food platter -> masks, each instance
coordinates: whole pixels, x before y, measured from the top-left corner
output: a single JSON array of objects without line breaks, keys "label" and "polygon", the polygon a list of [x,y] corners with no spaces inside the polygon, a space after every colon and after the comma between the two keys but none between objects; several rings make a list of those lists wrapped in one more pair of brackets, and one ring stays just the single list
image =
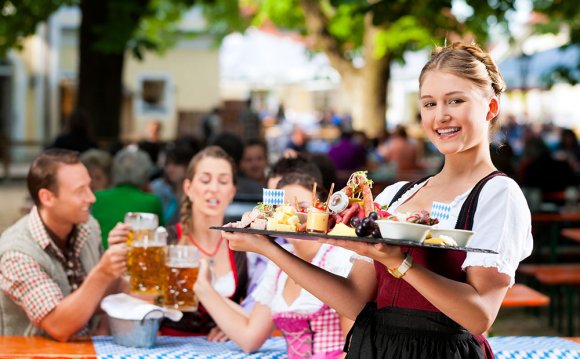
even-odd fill
[{"label": "food platter", "polygon": [[292,239],[311,240],[316,240],[320,238],[325,239],[348,240],[370,243],[384,243],[393,245],[419,247],[430,248],[456,250],[461,251],[487,253],[497,254],[497,252],[492,250],[470,247],[464,247],[443,245],[435,244],[421,243],[417,241],[392,239],[386,238],[356,237],[321,234],[314,234],[303,232],[294,232],[274,231],[262,230],[247,228],[241,228],[221,226],[211,226],[210,229],[218,230],[222,230],[227,232],[244,233],[263,235],[274,237],[279,237]]}]

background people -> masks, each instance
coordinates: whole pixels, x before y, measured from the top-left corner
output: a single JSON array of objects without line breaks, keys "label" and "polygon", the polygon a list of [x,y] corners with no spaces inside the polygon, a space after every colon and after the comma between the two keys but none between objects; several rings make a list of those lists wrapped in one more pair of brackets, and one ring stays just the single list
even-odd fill
[{"label": "background people", "polygon": [[91,190],[94,192],[98,190],[102,190],[107,188],[110,186],[111,180],[112,156],[107,152],[99,149],[90,149],[80,155],[80,161],[86,166],[91,178]]},{"label": "background people", "polygon": [[66,341],[76,335],[94,335],[99,319],[96,315],[100,301],[104,296],[123,290],[124,286],[120,276],[125,272],[127,248],[124,241],[129,230],[123,225],[116,226],[107,237],[112,246],[101,256],[99,224],[90,216],[89,207],[96,200],[90,188],[90,179],[87,169],[79,160],[78,153],[68,150],[54,149],[45,151],[35,159],[30,168],[27,179],[28,188],[35,205],[29,213],[4,232],[0,238],[0,335],[47,335],[59,341]]},{"label": "background people", "polygon": [[223,132],[223,128],[222,109],[219,107],[215,107],[201,119],[201,133],[206,144],[212,144],[216,137]]},{"label": "background people", "polygon": [[182,185],[187,167],[191,159],[195,154],[198,151],[186,142],[182,141],[176,141],[168,143],[164,152],[164,159],[163,176],[152,181],[151,184],[151,191],[160,199],[163,209],[163,220],[166,225],[175,225],[179,220],[179,213],[180,201],[182,194]]},{"label": "background people", "polygon": [[64,131],[59,135],[55,139],[47,148],[56,148],[67,149],[80,152],[81,153],[93,148],[98,148],[98,145],[92,136],[91,129],[91,124],[88,113],[81,109],[76,109],[67,119]]},{"label": "background people", "polygon": [[246,141],[244,148],[242,157],[239,163],[240,176],[253,181],[263,188],[266,186],[266,173],[268,166],[268,151],[266,142],[260,139],[255,138]]},{"label": "background people", "polygon": [[252,101],[251,96],[245,103],[245,107],[241,110],[239,115],[239,119],[242,129],[242,136],[245,141],[253,139],[262,138],[262,122],[258,114],[254,110],[252,106]]},{"label": "background people", "polygon": [[144,212],[156,214],[159,218],[160,225],[165,224],[161,202],[154,194],[149,193],[149,177],[153,170],[153,164],[148,155],[144,152],[133,147],[127,147],[116,154],[113,160],[112,171],[112,188],[95,192],[96,200],[92,207],[92,213],[101,226],[103,247],[107,249],[108,245],[106,234],[118,223],[123,222],[126,212]]}]

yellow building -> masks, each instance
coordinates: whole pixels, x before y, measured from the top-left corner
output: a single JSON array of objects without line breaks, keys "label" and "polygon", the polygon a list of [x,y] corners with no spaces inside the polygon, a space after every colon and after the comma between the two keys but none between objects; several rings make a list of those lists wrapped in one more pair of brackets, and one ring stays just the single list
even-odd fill
[{"label": "yellow building", "polygon": [[[4,62],[0,62],[0,138],[8,139],[9,152],[0,150],[0,154],[9,155],[13,162],[26,161],[33,157],[62,130],[64,121],[74,105],[78,67],[78,31],[80,23],[80,12],[78,8],[62,8],[50,17],[46,23],[39,26],[36,34],[24,39],[22,51],[11,51]],[[201,115],[220,103],[219,76],[219,50],[213,47],[211,38],[201,37],[193,39],[183,39],[162,56],[148,52],[141,63],[128,53],[126,58],[123,81],[124,93],[122,112],[121,136],[125,141],[139,138],[143,133],[146,123],[154,119],[163,122],[162,138],[173,139],[177,133],[193,132]],[[180,26],[186,31],[201,30],[205,25],[200,10],[194,9],[185,15]]]}]

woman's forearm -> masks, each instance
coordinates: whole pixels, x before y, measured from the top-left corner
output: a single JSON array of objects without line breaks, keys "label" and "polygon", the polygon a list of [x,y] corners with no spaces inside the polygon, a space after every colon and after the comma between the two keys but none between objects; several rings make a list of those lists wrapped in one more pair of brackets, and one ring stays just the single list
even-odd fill
[{"label": "woman's forearm", "polygon": [[371,263],[356,260],[348,279],[329,272],[299,258],[278,246],[272,246],[264,254],[298,284],[342,315],[350,319],[355,319],[366,303],[373,299],[376,287],[376,280],[374,267]]},{"label": "woman's forearm", "polygon": [[414,265],[401,280],[405,280],[439,310],[453,320],[474,334],[480,334],[488,330],[496,317],[509,284],[509,276],[499,273],[493,268],[470,268],[469,271],[478,271],[473,275],[468,275],[468,283],[463,283],[446,278],[432,272],[419,265]]},{"label": "woman's forearm", "polygon": [[195,290],[199,299],[218,326],[228,337],[242,348],[247,353],[258,350],[272,332],[273,326],[270,314],[258,316],[254,315],[254,311],[259,311],[263,309],[257,303],[251,317],[241,311],[236,309],[228,303],[228,300],[212,288],[201,289]]}]

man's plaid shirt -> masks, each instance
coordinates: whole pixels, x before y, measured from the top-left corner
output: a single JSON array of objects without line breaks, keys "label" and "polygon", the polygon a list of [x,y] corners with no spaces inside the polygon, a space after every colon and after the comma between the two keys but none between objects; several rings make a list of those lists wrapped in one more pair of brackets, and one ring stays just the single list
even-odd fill
[{"label": "man's plaid shirt", "polygon": [[[29,256],[17,251],[7,251],[0,259],[0,289],[6,293],[11,299],[25,311],[30,320],[36,324],[40,323],[44,317],[50,313],[64,297],[63,293],[58,285],[43,269],[38,263]],[[90,229],[84,224],[77,225],[69,237],[66,254],[55,244],[43,222],[36,207],[30,211],[28,226],[35,242],[52,257],[56,258],[63,267],[73,292],[80,286],[87,275],[80,261],[81,248],[90,237]],[[87,335],[88,331],[85,327],[78,335]]]}]

